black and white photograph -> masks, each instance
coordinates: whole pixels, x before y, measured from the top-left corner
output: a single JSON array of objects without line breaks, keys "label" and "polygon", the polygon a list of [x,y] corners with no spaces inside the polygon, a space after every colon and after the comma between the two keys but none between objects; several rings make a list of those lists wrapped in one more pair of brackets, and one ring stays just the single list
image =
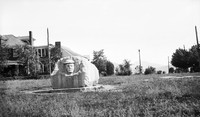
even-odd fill
[{"label": "black and white photograph", "polygon": [[0,0],[0,117],[195,117],[200,116],[200,12],[200,0]]}]

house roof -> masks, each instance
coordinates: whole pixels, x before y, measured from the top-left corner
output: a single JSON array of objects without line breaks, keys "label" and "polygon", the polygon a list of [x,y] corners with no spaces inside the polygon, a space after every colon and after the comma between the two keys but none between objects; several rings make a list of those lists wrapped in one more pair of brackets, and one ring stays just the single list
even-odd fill
[{"label": "house roof", "polygon": [[48,46],[46,45],[43,45],[39,46],[34,46],[34,48],[48,48]]},{"label": "house roof", "polygon": [[25,45],[25,43],[13,35],[3,35],[2,38],[2,43],[8,46],[8,47],[12,47],[18,45]]},{"label": "house roof", "polygon": [[62,57],[71,56],[83,56],[73,51],[67,47],[63,46],[61,47]]},{"label": "house roof", "polygon": [[[10,34],[8,35],[2,35],[2,41],[1,39],[2,43],[3,44],[4,44],[8,46],[8,47],[12,47],[18,45],[25,45],[27,41],[28,43],[29,39],[29,36],[21,36],[15,37],[14,35]],[[34,41],[35,41],[34,37],[33,40]]]},{"label": "house roof", "polygon": [[[42,49],[47,48],[49,47],[46,45],[41,45],[39,46],[35,46],[33,47],[37,49],[38,48],[44,48]],[[51,48],[54,48],[55,46],[51,44],[49,44],[50,49]]]},{"label": "house roof", "polygon": [[[29,36],[18,36],[17,38],[21,40],[29,40]],[[36,39],[32,38],[34,42]]]},{"label": "house roof", "polygon": [[[71,56],[83,56],[73,51],[69,48],[64,46],[61,46],[62,57]],[[36,48],[48,48],[48,46],[46,45],[43,45],[39,46],[33,46]],[[50,48],[54,48],[55,46],[50,44]]]}]

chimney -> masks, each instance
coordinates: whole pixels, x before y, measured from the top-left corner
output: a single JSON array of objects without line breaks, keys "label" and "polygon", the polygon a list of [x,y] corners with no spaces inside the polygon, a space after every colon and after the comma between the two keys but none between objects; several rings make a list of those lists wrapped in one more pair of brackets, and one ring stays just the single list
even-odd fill
[{"label": "chimney", "polygon": [[0,34],[0,46],[1,48],[1,43],[2,37]]},{"label": "chimney", "polygon": [[57,48],[59,53],[61,54],[61,42],[55,42],[55,48]]},{"label": "chimney", "polygon": [[33,45],[32,32],[33,31],[29,31],[29,39],[30,45]]}]

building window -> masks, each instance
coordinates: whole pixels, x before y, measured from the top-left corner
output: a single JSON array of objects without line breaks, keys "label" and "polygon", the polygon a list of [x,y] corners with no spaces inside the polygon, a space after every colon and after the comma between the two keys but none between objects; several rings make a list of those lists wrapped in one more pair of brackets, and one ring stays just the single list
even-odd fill
[{"label": "building window", "polygon": [[36,48],[35,53],[37,56],[38,54],[38,52]]},{"label": "building window", "polygon": [[17,50],[15,49],[13,49],[13,57],[18,57]]},{"label": "building window", "polygon": [[38,54],[41,58],[41,49],[38,49]]},{"label": "building window", "polygon": [[41,63],[42,71],[43,74],[44,72],[44,64]]},{"label": "building window", "polygon": [[46,49],[42,49],[42,56],[45,57],[46,57]]},{"label": "building window", "polygon": [[48,54],[48,52],[46,48],[37,48],[36,50],[36,54],[41,57],[46,57]]},{"label": "building window", "polygon": [[48,56],[48,49],[45,49],[46,56]]}]

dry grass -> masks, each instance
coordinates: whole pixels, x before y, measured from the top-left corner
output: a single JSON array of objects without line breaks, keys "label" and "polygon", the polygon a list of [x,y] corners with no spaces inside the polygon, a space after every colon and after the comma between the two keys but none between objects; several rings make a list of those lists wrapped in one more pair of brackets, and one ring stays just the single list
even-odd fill
[{"label": "dry grass", "polygon": [[0,94],[1,92],[0,101],[0,116],[4,117],[27,116],[55,117],[95,117],[138,117],[136,116],[145,117],[158,116],[171,117],[192,116],[196,116],[200,115],[200,80],[197,76],[199,74],[174,74],[180,76],[189,75],[193,75],[193,78],[171,79],[160,79],[161,75],[140,75],[121,77],[123,76],[118,76],[104,77],[100,79],[100,84],[118,85],[123,92],[88,92],[84,93],[80,92],[61,94],[42,95],[38,94],[23,94],[18,91],[25,90],[30,90],[50,87],[50,81],[45,79],[41,80],[30,80],[12,81],[0,82]]}]

